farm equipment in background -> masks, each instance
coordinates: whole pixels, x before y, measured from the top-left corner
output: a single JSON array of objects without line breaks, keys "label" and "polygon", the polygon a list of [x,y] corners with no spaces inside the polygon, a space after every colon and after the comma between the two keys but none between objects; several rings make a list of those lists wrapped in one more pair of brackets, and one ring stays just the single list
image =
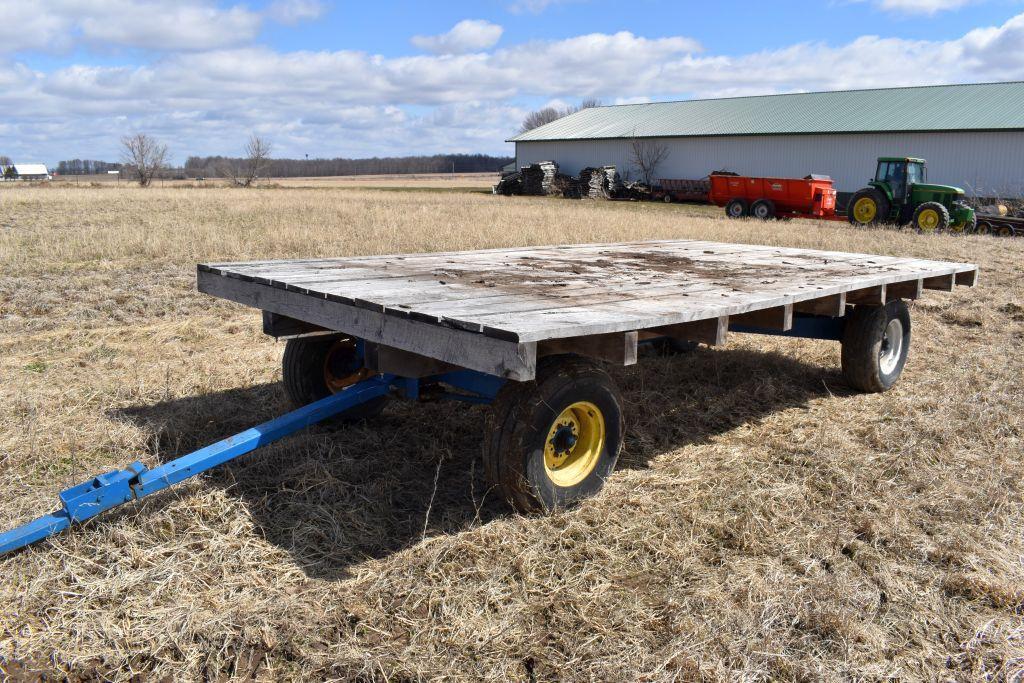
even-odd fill
[{"label": "farm equipment in background", "polygon": [[702,202],[707,200],[711,188],[709,178],[698,180],[676,179],[658,179],[655,186],[652,190],[651,198],[669,203],[677,201],[682,202]]},{"label": "farm equipment in background", "polygon": [[736,219],[750,216],[763,220],[778,218],[807,218],[823,220],[836,220],[836,201],[837,193],[829,176],[809,175],[801,179],[748,177],[723,173],[713,173],[710,177],[709,202],[725,208],[727,216]]},{"label": "farm equipment in background", "polygon": [[927,168],[925,159],[905,157],[880,157],[877,162],[876,174],[866,187],[856,192],[851,199],[848,208],[848,219],[852,225],[863,226],[890,223],[913,226],[923,233],[933,233],[939,231],[976,232],[977,218],[973,209],[966,203],[964,190],[957,187],[927,183]]}]

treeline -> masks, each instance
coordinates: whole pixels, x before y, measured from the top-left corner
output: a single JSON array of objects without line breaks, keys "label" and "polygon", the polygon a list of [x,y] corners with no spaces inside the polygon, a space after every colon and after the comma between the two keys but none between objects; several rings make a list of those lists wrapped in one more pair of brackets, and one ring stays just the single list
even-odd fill
[{"label": "treeline", "polygon": [[122,169],[122,164],[102,161],[85,159],[61,160],[54,170],[61,175],[89,175],[106,173],[109,171],[116,171]]},{"label": "treeline", "polygon": [[[268,159],[260,174],[265,177],[307,177],[387,174],[496,172],[513,161],[513,157],[498,157],[480,154],[453,154],[447,155],[372,158],[358,159],[335,158],[331,159]],[[188,175],[215,177],[225,168],[235,168],[244,163],[244,159],[219,156],[192,156],[187,159],[184,168]]]}]

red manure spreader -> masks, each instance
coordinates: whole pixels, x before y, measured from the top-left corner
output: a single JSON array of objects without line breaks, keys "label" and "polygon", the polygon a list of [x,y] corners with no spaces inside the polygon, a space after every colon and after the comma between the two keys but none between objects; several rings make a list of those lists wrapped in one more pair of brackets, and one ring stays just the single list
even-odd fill
[{"label": "red manure spreader", "polygon": [[726,208],[727,215],[731,218],[753,217],[765,220],[776,218],[809,218],[829,220],[845,220],[836,216],[836,201],[837,193],[829,176],[811,175],[801,178],[763,178],[714,173],[710,175],[710,191],[708,197],[710,202]]}]

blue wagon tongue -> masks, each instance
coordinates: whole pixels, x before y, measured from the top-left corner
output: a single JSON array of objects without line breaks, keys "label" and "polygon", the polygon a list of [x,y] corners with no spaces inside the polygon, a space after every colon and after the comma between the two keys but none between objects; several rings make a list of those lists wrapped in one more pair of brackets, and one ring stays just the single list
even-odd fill
[{"label": "blue wagon tongue", "polygon": [[17,550],[49,536],[62,532],[75,522],[82,522],[110,509],[164,489],[316,423],[390,392],[394,375],[379,375],[356,384],[325,398],[152,469],[137,461],[123,469],[105,473],[60,492],[62,508],[0,535],[0,555]]}]

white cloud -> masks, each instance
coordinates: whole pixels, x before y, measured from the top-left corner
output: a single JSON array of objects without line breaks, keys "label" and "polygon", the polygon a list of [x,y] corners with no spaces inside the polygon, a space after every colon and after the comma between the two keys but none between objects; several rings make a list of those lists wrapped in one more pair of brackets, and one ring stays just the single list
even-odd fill
[{"label": "white cloud", "polygon": [[566,4],[572,2],[584,2],[588,0],[514,0],[514,2],[508,6],[508,10],[514,14],[521,14],[525,13],[538,14],[542,13],[551,6]]},{"label": "white cloud", "polygon": [[267,15],[279,23],[290,25],[319,18],[325,11],[325,5],[318,0],[277,0],[268,7]]},{"label": "white cloud", "polygon": [[449,31],[443,34],[430,36],[416,35],[411,40],[412,44],[426,51],[437,54],[462,54],[470,52],[477,52],[491,48],[500,40],[503,30],[502,26],[483,20],[463,20],[458,23]]},{"label": "white cloud", "polygon": [[973,3],[978,0],[875,0],[875,4],[883,10],[907,14],[917,14],[932,15],[942,11],[956,10]]},{"label": "white cloud", "polygon": [[[12,53],[24,50],[63,52],[80,43],[101,50],[125,47],[159,51],[208,50],[250,43],[258,34],[264,17],[240,4],[224,8],[211,0],[105,0],[101,2],[86,0],[47,0],[45,7],[22,0],[0,0],[0,52]],[[281,21],[310,18],[320,5],[313,0],[281,0],[270,7],[270,16]]]},{"label": "white cloud", "polygon": [[51,160],[78,157],[113,158],[118,138],[125,129],[145,130],[166,140],[177,155],[237,152],[244,131],[259,130],[273,140],[278,154],[396,154],[456,150],[498,152],[506,149],[503,140],[519,126],[527,102],[576,102],[587,96],[608,102],[940,83],[1024,79],[1024,17],[1023,13],[998,26],[973,29],[950,41],[927,41],[865,36],[845,44],[805,43],[780,49],[735,56],[705,54],[698,43],[686,37],[647,38],[629,33],[583,35],[558,41],[539,41],[477,52],[392,58],[355,51],[301,51],[281,53],[259,46],[167,55],[151,64],[125,67],[75,65],[46,74],[0,58],[0,111],[8,112],[2,153]]}]

